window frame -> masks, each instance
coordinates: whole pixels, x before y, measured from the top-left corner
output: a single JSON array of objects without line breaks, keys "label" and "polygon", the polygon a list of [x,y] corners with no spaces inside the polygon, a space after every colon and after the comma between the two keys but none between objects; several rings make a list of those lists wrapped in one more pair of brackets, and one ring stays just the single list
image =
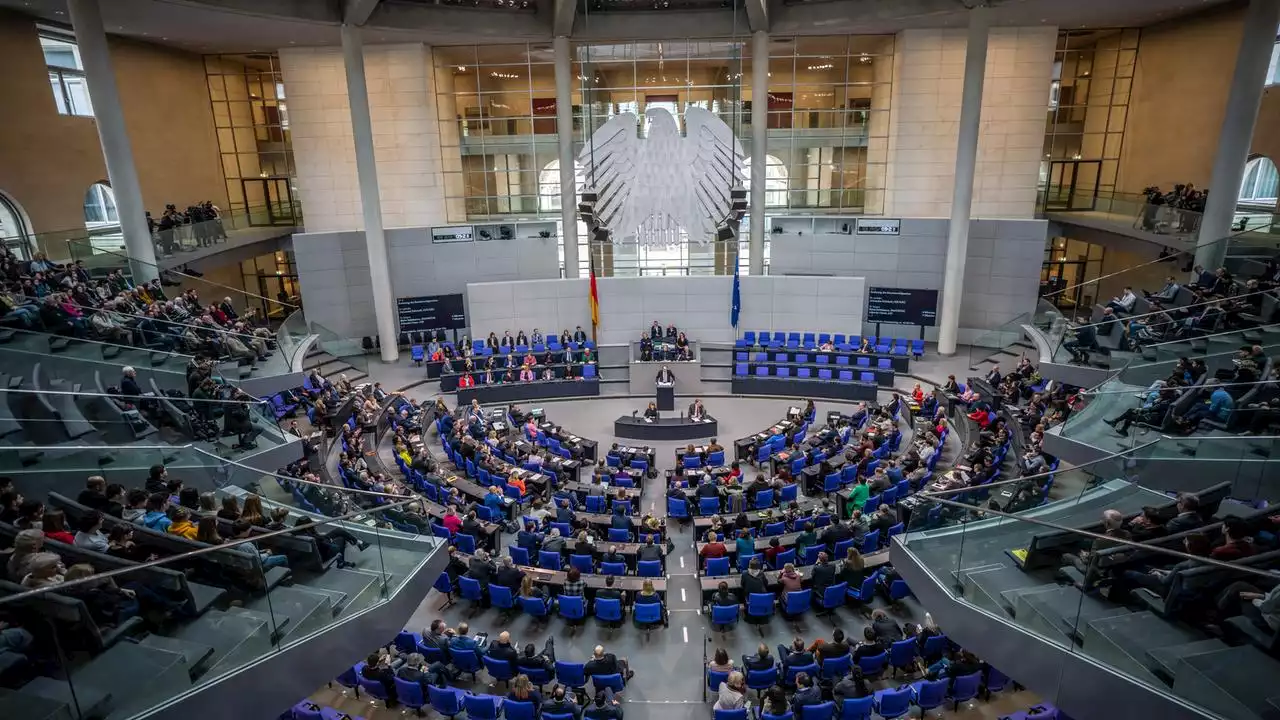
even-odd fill
[{"label": "window frame", "polygon": [[[96,117],[88,87],[87,77],[83,69],[83,63],[74,35],[49,27],[38,25],[37,30],[40,39],[47,39],[71,45],[80,68],[69,68],[64,66],[49,64],[46,59],[46,68],[52,85],[55,75],[57,80],[55,103],[59,115],[74,117]],[[67,81],[68,77],[79,79],[84,88],[84,97],[87,102],[87,112],[81,112],[75,101]]]}]

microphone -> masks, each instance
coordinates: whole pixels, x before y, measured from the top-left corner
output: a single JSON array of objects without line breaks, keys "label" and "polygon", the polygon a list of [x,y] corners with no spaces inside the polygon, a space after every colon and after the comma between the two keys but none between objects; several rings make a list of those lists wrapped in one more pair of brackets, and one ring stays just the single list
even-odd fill
[{"label": "microphone", "polygon": [[637,416],[638,414],[638,410],[634,410],[633,408],[632,415],[633,418]]}]

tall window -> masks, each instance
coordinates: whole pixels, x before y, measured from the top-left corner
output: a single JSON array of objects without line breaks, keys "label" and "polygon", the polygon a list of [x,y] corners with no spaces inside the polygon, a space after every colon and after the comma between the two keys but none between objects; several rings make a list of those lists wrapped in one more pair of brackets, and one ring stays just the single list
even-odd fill
[{"label": "tall window", "polygon": [[94,230],[118,226],[120,222],[113,191],[109,186],[103,183],[96,183],[90,187],[86,193],[84,205],[84,214],[86,227],[90,230]]},{"label": "tall window", "polygon": [[1240,203],[1270,206],[1276,206],[1280,179],[1276,165],[1268,158],[1259,156],[1254,158],[1247,163],[1239,197]]},{"label": "tall window", "polygon": [[[559,159],[555,159],[546,164],[540,172],[538,178],[538,203],[540,212],[554,212],[562,209]],[[584,171],[581,165],[575,161],[575,196],[580,195],[585,187]]]},{"label": "tall window", "polygon": [[[766,206],[774,207],[787,206],[788,173],[786,166],[781,159],[772,155],[766,155],[766,185],[765,202]],[[751,185],[750,169],[751,159],[747,158],[744,186],[749,192]]]},{"label": "tall window", "polygon": [[0,243],[4,248],[13,250],[20,257],[29,258],[31,249],[30,244],[30,231],[22,211],[15,200],[0,192]]},{"label": "tall window", "polygon": [[42,29],[40,40],[55,101],[60,115],[93,116],[93,110],[89,95],[80,54],[72,36],[57,34]]},{"label": "tall window", "polygon": [[1280,84],[1280,26],[1277,29],[1277,38],[1272,50],[1269,67],[1266,77],[1266,85],[1273,85]]}]

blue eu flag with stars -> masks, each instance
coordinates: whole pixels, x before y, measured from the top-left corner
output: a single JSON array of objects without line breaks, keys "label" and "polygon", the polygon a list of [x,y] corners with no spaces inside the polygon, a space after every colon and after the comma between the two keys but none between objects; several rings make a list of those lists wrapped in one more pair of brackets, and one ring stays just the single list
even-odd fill
[{"label": "blue eu flag with stars", "polygon": [[736,329],[738,323],[741,306],[740,281],[739,282],[740,271],[739,264],[735,255],[735,271],[733,281],[731,303],[731,325]]}]

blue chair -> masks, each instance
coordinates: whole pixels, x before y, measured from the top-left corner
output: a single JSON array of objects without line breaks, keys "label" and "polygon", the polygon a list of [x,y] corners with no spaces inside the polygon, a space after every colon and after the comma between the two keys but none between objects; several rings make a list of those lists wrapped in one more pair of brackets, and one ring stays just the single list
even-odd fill
[{"label": "blue chair", "polygon": [[690,518],[688,502],[683,499],[667,497],[667,517],[682,520],[687,520]]},{"label": "blue chair", "polygon": [[584,555],[572,554],[569,559],[570,561],[570,566],[578,569],[580,573],[586,574],[590,574],[594,573],[594,558],[590,555]]},{"label": "blue chair", "polygon": [[488,584],[491,604],[494,607],[504,611],[504,615],[508,615],[516,609],[517,603],[514,594],[510,588],[492,583]]},{"label": "blue chair", "polygon": [[877,691],[874,695],[873,707],[878,715],[885,720],[893,720],[909,713],[912,697],[912,692],[910,686],[899,690],[889,689]]},{"label": "blue chair", "polygon": [[848,584],[843,582],[825,588],[821,598],[817,599],[819,609],[828,613],[844,605],[846,599]]},{"label": "blue chair", "polygon": [[659,625],[663,625],[663,608],[662,604],[659,600],[658,602],[638,602],[633,605],[632,610],[633,622],[638,626],[644,629],[649,630]]},{"label": "blue chair", "polygon": [[838,541],[835,545],[833,551],[833,557],[837,559],[842,559],[846,557],[849,548],[853,547],[854,541],[851,537],[849,539]]},{"label": "blue chair", "polygon": [[573,663],[558,661],[555,664],[555,675],[558,682],[568,687],[576,689],[582,689],[586,686],[585,664],[581,663]]},{"label": "blue chair", "polygon": [[864,537],[860,552],[865,555],[877,552],[879,548],[879,529],[867,532]]},{"label": "blue chair", "polygon": [[787,503],[798,500],[798,493],[799,489],[797,483],[791,483],[782,487],[779,492],[779,497],[780,503]]},{"label": "blue chair", "polygon": [[517,701],[508,699],[503,702],[502,710],[505,720],[536,720],[537,715],[535,705],[530,701]]},{"label": "blue chair", "polygon": [[419,636],[407,630],[402,630],[397,635],[393,642],[393,646],[402,653],[409,653],[416,652],[416,648],[420,640]]},{"label": "blue chair", "polygon": [[528,549],[514,545],[508,547],[509,556],[516,565],[529,566],[532,564]]},{"label": "blue chair", "polygon": [[686,469],[696,469],[702,466],[702,458],[696,454],[685,454],[682,459],[682,467]]},{"label": "blue chair", "polygon": [[934,681],[925,680],[913,683],[909,686],[913,702],[920,708],[922,716],[930,710],[940,707],[946,700],[948,686],[952,680],[948,678]]},{"label": "blue chair", "polygon": [[725,710],[715,709],[713,712],[713,720],[748,720],[747,710],[744,708],[733,710]]},{"label": "blue chair", "polygon": [[896,579],[890,584],[889,591],[890,601],[895,603],[900,601],[910,595],[910,591],[906,582],[900,579]]},{"label": "blue chair", "polygon": [[596,599],[594,611],[596,619],[609,625],[616,624],[620,624],[623,614],[621,603],[621,599]]},{"label": "blue chair", "polygon": [[629,530],[622,528],[608,528],[608,541],[611,542],[622,542],[620,543],[630,542],[631,538],[631,535]]},{"label": "blue chair", "polygon": [[720,510],[720,501],[718,497],[699,497],[699,514],[703,516],[708,516],[718,514]]},{"label": "blue chair", "polygon": [[[875,383],[876,379],[874,374],[870,372],[859,372],[859,381],[866,383]],[[843,379],[844,373],[841,373]]]},{"label": "blue chair", "polygon": [[481,658],[483,662],[486,670],[490,676],[496,682],[509,683],[515,676],[515,672],[510,661],[502,660],[497,660],[486,655]]},{"label": "blue chair", "polygon": [[385,702],[389,699],[384,685],[379,681],[368,679],[359,674],[358,679],[359,687],[363,690],[370,696]]},{"label": "blue chair", "polygon": [[559,615],[572,623],[574,623],[584,620],[586,615],[584,598],[581,596],[570,596],[560,595],[556,598],[559,609]]},{"label": "blue chair", "polygon": [[900,671],[914,671],[917,655],[917,644],[915,638],[898,641],[891,644],[889,651],[889,663],[893,670],[893,676],[896,677]]},{"label": "blue chair", "polygon": [[711,608],[711,621],[713,628],[719,629],[723,632],[735,626],[739,619],[740,606],[736,604],[732,605],[713,605]]},{"label": "blue chair", "polygon": [[482,695],[464,695],[463,700],[463,705],[466,711],[468,720],[496,720],[503,701],[499,697],[481,694]]},{"label": "blue chair", "polygon": [[454,543],[458,550],[470,554],[474,554],[476,550],[476,542],[474,537],[459,532],[454,538]]},{"label": "blue chair", "polygon": [[865,578],[860,587],[856,589],[850,589],[848,593],[848,599],[865,605],[871,603],[875,596],[876,580],[877,575],[873,574]]},{"label": "blue chair", "polygon": [[774,610],[774,595],[771,593],[752,593],[748,595],[746,607],[746,616],[748,620],[765,621],[772,617]]},{"label": "blue chair", "polygon": [[428,693],[429,704],[434,711],[450,719],[464,712],[462,701],[464,694],[462,690],[444,687],[428,686]]},{"label": "blue chair", "polygon": [[474,680],[477,673],[483,668],[483,664],[480,655],[478,651],[468,652],[456,652],[450,651],[450,658],[455,668],[460,672],[470,674]]},{"label": "blue chair", "polygon": [[818,558],[819,553],[823,551],[825,547],[818,545],[814,545],[812,546],[806,546],[801,561],[801,565],[812,565],[816,563]]},{"label": "blue chair", "polygon": [[760,377],[765,377],[769,376],[770,372],[770,366],[757,366],[755,374]]},{"label": "blue chair", "polygon": [[475,579],[465,576],[459,576],[458,580],[460,589],[460,594],[462,598],[474,604],[483,603],[484,599],[484,593],[483,586]]},{"label": "blue chair", "polygon": [[863,509],[863,514],[868,517],[878,509],[881,503],[881,497],[878,493],[877,495],[870,496],[864,504]]},{"label": "blue chair", "polygon": [[339,675],[334,681],[345,688],[353,690],[358,699],[360,688],[359,677],[359,668],[363,667],[364,663],[358,663],[357,665],[349,668]]},{"label": "blue chair", "polygon": [[819,670],[817,663],[810,663],[812,664],[801,666],[789,666],[784,670],[783,685],[794,689],[796,676],[803,672],[811,678],[817,677]]},{"label": "blue chair", "polygon": [[984,700],[989,700],[992,693],[1000,692],[1010,685],[1012,681],[1009,677],[993,667],[988,667],[986,682],[982,689],[982,695]]},{"label": "blue chair", "polygon": [[641,561],[637,563],[637,575],[640,577],[660,577],[662,574],[662,564],[660,560],[653,560],[651,561]]},{"label": "blue chair", "polygon": [[627,568],[625,562],[613,562],[609,563],[601,563],[600,573],[604,575],[622,576],[627,574]]},{"label": "blue chair", "polygon": [[769,537],[782,535],[786,533],[786,523],[785,520],[774,523],[765,524],[761,532],[761,537]]},{"label": "blue chair", "polygon": [[756,496],[755,508],[759,510],[767,509],[772,507],[774,503],[774,493],[772,489],[759,491]]},{"label": "blue chair", "polygon": [[590,679],[595,690],[599,691],[606,687],[616,692],[623,692],[625,685],[624,677],[619,673],[604,675],[592,675]]},{"label": "blue chair", "polygon": [[852,655],[847,653],[839,657],[822,659],[821,668],[821,677],[825,680],[834,681],[849,673],[852,666]]},{"label": "blue chair", "polygon": [[725,462],[725,454],[723,450],[710,453],[707,460],[707,465],[714,467],[724,466]]},{"label": "blue chair", "polygon": [[799,720],[832,720],[835,708],[834,702],[828,701],[823,703],[815,705],[807,705],[800,708],[800,716]]},{"label": "blue chair", "polygon": [[760,720],[794,720],[794,714],[789,709],[786,713],[779,715],[775,715],[762,712],[760,715]]},{"label": "blue chair", "polygon": [[748,376],[748,367],[747,363],[739,362],[734,364],[734,376]]},{"label": "blue chair", "polygon": [[718,693],[720,685],[727,681],[729,672],[721,672],[708,669],[706,680],[708,688],[712,693]]},{"label": "blue chair", "polygon": [[710,577],[715,577],[728,575],[730,570],[730,558],[726,556],[717,558],[707,558],[706,563],[705,574]]},{"label": "blue chair", "polygon": [[887,665],[887,653],[883,652],[872,656],[865,656],[859,659],[858,664],[866,678],[870,679],[878,678],[883,672]]},{"label": "blue chair", "polygon": [[823,493],[834,493],[841,489],[841,473],[832,473],[824,476],[823,489]]},{"label": "blue chair", "polygon": [[788,563],[796,563],[796,553],[794,548],[790,548],[776,554],[773,565],[774,569],[779,569]]},{"label": "blue chair", "polygon": [[790,377],[791,373],[791,369],[786,366],[778,366],[776,372],[776,377]]},{"label": "blue chair", "polygon": [[551,610],[551,603],[539,597],[521,597],[520,602],[521,608],[525,614],[527,614],[534,618],[535,623],[543,623],[549,618]]},{"label": "blue chair", "polygon": [[839,720],[870,720],[873,710],[874,694],[863,698],[845,700],[840,710]]},{"label": "blue chair", "polygon": [[595,495],[597,496],[587,496],[585,500],[585,508],[587,512],[594,513],[606,513],[606,497]]},{"label": "blue chair", "polygon": [[952,679],[949,696],[953,704],[953,711],[957,710],[960,703],[969,701],[977,697],[981,686],[982,672],[976,672],[966,675],[958,676]]},{"label": "blue chair", "polygon": [[749,689],[757,691],[758,693],[767,690],[778,682],[779,675],[777,665],[761,670],[748,670],[746,680]]},{"label": "blue chair", "polygon": [[753,559],[757,559],[763,556],[759,553],[755,553],[748,555],[740,554],[738,557],[737,567],[740,572],[746,572],[749,568],[750,563]]},{"label": "blue chair", "polygon": [[560,553],[552,551],[540,550],[538,557],[539,559],[538,566],[543,569],[557,571],[561,569],[561,557]]}]

